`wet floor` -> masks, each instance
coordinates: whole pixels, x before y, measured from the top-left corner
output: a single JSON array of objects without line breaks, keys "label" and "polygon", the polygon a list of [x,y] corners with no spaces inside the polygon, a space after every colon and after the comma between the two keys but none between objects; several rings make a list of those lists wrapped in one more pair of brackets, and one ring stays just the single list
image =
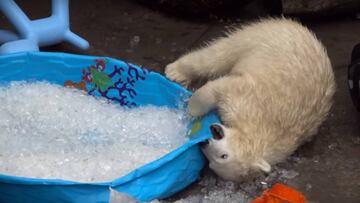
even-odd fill
[{"label": "wet floor", "polygon": [[[286,183],[303,192],[310,201],[325,203],[360,203],[360,116],[352,105],[347,86],[347,66],[349,62],[352,47],[360,41],[360,20],[348,18],[327,21],[307,23],[327,48],[334,68],[338,87],[335,99],[335,103],[328,120],[322,126],[319,133],[313,141],[306,144],[298,150],[294,156],[301,161],[294,163],[286,163],[281,166],[299,173],[294,177],[288,179]],[[43,49],[47,51],[56,51],[113,57],[141,65],[159,72],[163,72],[164,66],[189,50],[199,47],[209,40],[223,35],[223,31],[233,25],[243,21],[221,22],[208,21],[198,22],[192,22],[170,17],[144,7],[130,0],[104,0],[100,1],[92,0],[75,0],[70,3],[71,17],[71,27],[73,31],[88,40],[92,47],[86,51],[80,51],[65,43]],[[30,4],[36,1],[18,1],[33,18],[43,17],[49,14],[50,2],[43,0],[38,0],[39,4]],[[198,193],[203,186],[196,183],[194,185],[177,195],[175,199]],[[205,170],[205,176],[215,176],[210,172]],[[5,19],[1,15],[0,24],[4,25]]]}]

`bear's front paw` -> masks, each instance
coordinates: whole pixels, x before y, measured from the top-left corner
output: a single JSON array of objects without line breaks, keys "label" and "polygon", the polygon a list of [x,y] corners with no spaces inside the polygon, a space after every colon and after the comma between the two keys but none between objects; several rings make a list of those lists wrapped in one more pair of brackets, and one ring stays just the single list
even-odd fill
[{"label": "bear's front paw", "polygon": [[193,99],[191,97],[188,104],[188,113],[192,116],[199,116],[203,115],[203,111],[201,106],[203,106],[199,103],[200,102]]},{"label": "bear's front paw", "polygon": [[180,71],[179,70],[181,67],[178,66],[175,61],[175,63],[170,64],[166,66],[165,70],[165,74],[167,78],[180,84],[185,87],[187,87],[189,86],[191,82],[190,78],[189,78],[184,74]]},{"label": "bear's front paw", "polygon": [[215,103],[214,98],[209,92],[205,92],[204,90],[199,89],[190,97],[188,105],[188,111],[191,116],[202,116],[209,112],[210,111],[215,107]]}]

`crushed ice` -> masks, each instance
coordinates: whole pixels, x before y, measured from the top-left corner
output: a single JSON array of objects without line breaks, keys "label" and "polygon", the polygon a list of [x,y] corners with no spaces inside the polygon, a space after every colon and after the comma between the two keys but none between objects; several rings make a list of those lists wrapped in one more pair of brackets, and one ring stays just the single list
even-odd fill
[{"label": "crushed ice", "polygon": [[43,82],[28,83],[24,82],[14,82],[6,86],[0,86],[0,174],[4,174],[37,178],[52,178],[86,182],[97,182],[110,181],[162,156],[186,142],[186,133],[189,120],[184,111],[152,106],[129,109],[110,103],[106,100],[95,98],[77,90],[67,88]]},{"label": "crushed ice", "polygon": [[[288,184],[291,180],[299,175],[299,173],[292,169],[293,166],[302,162],[303,158],[291,156],[285,162],[281,164],[275,165],[270,173],[266,175],[264,174],[256,178],[243,181],[244,182],[237,183],[229,181],[225,181],[213,174],[205,174],[204,178],[198,183],[202,188],[199,193],[195,195],[191,195],[182,199],[177,200],[172,202],[178,203],[217,203],[221,202],[232,203],[248,203],[263,193],[267,189],[271,188],[275,183],[281,183]],[[172,201],[163,201],[163,203],[168,202]],[[154,203],[158,203],[155,200]]]},{"label": "crushed ice", "polygon": [[[198,184],[199,188],[193,189],[192,194],[180,199],[176,198],[172,198],[164,200],[154,200],[148,203],[218,203],[222,202],[231,203],[249,203],[264,192],[267,189],[271,188],[276,183],[290,184],[293,179],[299,175],[298,171],[292,170],[294,166],[304,161],[304,157],[291,156],[284,162],[274,166],[272,170],[269,174],[261,176],[238,183],[229,181],[225,181],[218,177],[208,170],[205,170],[205,173]],[[121,203],[125,202],[130,203],[138,203],[136,200],[124,194],[116,192],[112,192],[110,202],[113,203]],[[311,184],[307,184],[306,189],[311,191]]]}]

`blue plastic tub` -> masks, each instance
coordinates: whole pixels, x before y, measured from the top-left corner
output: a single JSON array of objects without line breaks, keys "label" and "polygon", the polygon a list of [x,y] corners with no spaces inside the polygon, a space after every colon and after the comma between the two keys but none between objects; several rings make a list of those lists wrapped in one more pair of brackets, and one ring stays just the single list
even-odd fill
[{"label": "blue plastic tub", "polygon": [[[59,53],[31,52],[0,56],[0,84],[5,84],[14,81],[47,81],[53,83],[85,89],[89,94],[108,98],[124,106],[134,107],[148,104],[176,108],[180,101],[191,95],[189,91],[168,80],[161,75],[135,65],[111,58],[87,56]],[[29,202],[78,202],[82,203],[101,202],[108,203],[111,189],[128,194],[141,201],[147,201],[155,199],[168,197],[181,190],[196,180],[206,161],[197,144],[211,137],[209,125],[220,120],[212,113],[192,123],[191,132],[187,136],[191,137],[187,143],[159,159],[145,165],[124,176],[110,182],[98,183],[83,183],[64,180],[44,179],[35,179],[23,177],[0,175],[0,202],[22,203]]]}]

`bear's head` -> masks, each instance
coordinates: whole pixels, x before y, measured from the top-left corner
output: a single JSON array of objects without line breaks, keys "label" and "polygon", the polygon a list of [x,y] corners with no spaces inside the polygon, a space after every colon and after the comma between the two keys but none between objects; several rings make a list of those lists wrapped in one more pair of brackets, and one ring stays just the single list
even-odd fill
[{"label": "bear's head", "polygon": [[247,145],[245,139],[244,142],[246,143],[240,143],[242,142],[239,130],[232,128],[228,128],[222,125],[218,124],[212,124],[210,128],[213,138],[201,143],[200,144],[202,150],[209,161],[209,167],[218,175],[224,179],[234,181],[239,181],[245,178],[250,177],[261,172],[270,172],[271,168],[270,164],[261,157],[261,156],[251,144]]}]

